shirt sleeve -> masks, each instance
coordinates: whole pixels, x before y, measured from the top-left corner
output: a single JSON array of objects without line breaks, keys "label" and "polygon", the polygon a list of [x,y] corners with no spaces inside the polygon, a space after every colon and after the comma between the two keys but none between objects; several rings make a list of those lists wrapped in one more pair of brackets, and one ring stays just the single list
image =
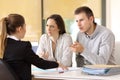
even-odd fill
[{"label": "shirt sleeve", "polygon": [[[107,32],[102,36],[101,40],[102,39],[100,43],[99,42],[99,46],[98,53],[91,53],[90,49],[85,48],[85,49],[81,54],[82,56],[92,64],[107,64],[108,63],[111,56],[111,54],[115,53],[114,52],[115,42],[115,38],[113,34],[111,33],[107,33]],[[95,47],[94,45],[93,47]]]},{"label": "shirt sleeve", "polygon": [[73,56],[71,49],[70,50],[70,46],[72,43],[72,39],[70,35],[68,33],[66,36],[62,36],[64,37],[63,50],[63,54],[61,63],[65,65],[66,66],[71,66],[72,64],[72,54]]},{"label": "shirt sleeve", "polygon": [[27,62],[36,66],[43,69],[55,68],[59,66],[57,62],[53,61],[48,61],[41,58],[37,55],[35,54],[31,47],[30,41],[29,43],[28,41],[26,48],[25,47],[26,54],[25,59]]},{"label": "shirt sleeve", "polygon": [[40,55],[43,51],[44,53],[44,48],[45,38],[45,34],[43,34],[40,38],[38,47],[36,53],[38,55]]}]

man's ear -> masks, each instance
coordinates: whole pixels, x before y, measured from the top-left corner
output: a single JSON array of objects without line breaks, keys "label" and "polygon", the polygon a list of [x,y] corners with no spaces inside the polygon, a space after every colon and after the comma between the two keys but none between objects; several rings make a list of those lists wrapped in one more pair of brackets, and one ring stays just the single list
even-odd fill
[{"label": "man's ear", "polygon": [[92,16],[88,18],[90,19],[89,20],[92,22],[94,21],[94,17]]}]

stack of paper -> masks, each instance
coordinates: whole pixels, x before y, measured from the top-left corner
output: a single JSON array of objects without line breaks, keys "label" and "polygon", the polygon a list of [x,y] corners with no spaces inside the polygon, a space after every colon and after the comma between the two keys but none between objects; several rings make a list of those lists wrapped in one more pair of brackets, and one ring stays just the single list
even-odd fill
[{"label": "stack of paper", "polygon": [[45,69],[41,69],[33,65],[32,66],[32,71],[36,71],[45,72],[49,73],[47,72],[59,72],[60,73],[70,71],[80,70],[80,68],[74,67],[68,67],[68,70],[64,70],[61,68],[57,68]]},{"label": "stack of paper", "polygon": [[120,65],[87,65],[83,67],[82,72],[89,74],[96,75],[111,75],[120,74]]}]

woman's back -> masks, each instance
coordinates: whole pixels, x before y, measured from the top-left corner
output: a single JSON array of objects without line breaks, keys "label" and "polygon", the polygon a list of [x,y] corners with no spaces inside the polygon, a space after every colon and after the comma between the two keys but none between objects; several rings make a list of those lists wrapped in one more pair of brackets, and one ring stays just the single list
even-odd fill
[{"label": "woman's back", "polygon": [[[45,61],[44,60],[40,58],[36,55],[35,54],[32,49],[31,46],[30,42],[26,41],[17,41],[13,39],[9,38],[7,38],[7,45],[5,49],[4,57],[3,58],[10,66],[13,70],[18,76],[20,80],[31,80],[31,64],[33,64],[38,67],[45,69],[57,67],[59,65],[54,62],[51,62],[50,65],[49,62]],[[49,67],[47,65],[49,64]]]}]

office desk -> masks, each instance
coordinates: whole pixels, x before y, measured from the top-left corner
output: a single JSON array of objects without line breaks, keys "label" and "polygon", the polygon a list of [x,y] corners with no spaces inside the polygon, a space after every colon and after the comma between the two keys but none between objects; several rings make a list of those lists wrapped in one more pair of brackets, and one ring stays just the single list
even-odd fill
[{"label": "office desk", "polygon": [[107,76],[103,76],[89,75],[85,74],[81,72],[82,68],[80,68],[70,69],[70,70],[63,73],[60,73],[56,70],[57,71],[53,70],[47,70],[45,71],[40,69],[34,68],[33,70],[32,68],[32,73],[34,80],[47,80],[45,79],[49,80],[48,79],[52,80],[56,79],[54,80],[120,80],[120,74],[118,75]]}]

